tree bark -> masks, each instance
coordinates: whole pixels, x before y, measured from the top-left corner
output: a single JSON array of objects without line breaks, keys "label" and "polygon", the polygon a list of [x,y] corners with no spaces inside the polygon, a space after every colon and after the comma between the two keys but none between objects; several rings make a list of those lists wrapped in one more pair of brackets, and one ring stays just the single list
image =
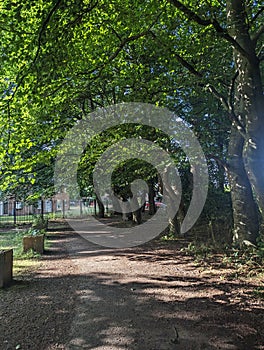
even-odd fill
[{"label": "tree bark", "polygon": [[[247,64],[244,70],[245,74],[243,78],[244,81],[241,89],[241,93],[244,97],[244,101],[246,117],[246,130],[247,136],[243,152],[244,161],[248,174],[257,202],[263,220],[264,210],[264,98],[261,81],[259,64]],[[249,82],[252,82],[252,86],[249,88]],[[246,102],[250,101],[250,103]]]},{"label": "tree bark", "polygon": [[253,195],[251,186],[245,168],[242,154],[245,140],[242,135],[237,132],[236,128],[233,127],[231,131],[229,146],[228,175],[231,188],[231,194],[233,214],[233,240],[236,245],[243,246],[243,241],[249,241],[254,244],[258,235],[259,226],[258,221],[258,210]]},{"label": "tree bark", "polygon": [[149,184],[149,215],[154,215],[156,213],[155,198],[154,184],[152,180]]},{"label": "tree bark", "polygon": [[[140,207],[140,208],[133,212],[132,213],[132,219],[133,223],[137,224],[137,225],[141,224],[142,220],[142,208]],[[132,200],[134,205],[135,205],[139,206],[139,202],[138,202],[137,198],[134,198],[133,196]]]},{"label": "tree bark", "polygon": [[110,198],[112,202],[114,213],[115,214],[122,215],[122,209],[117,198],[114,196],[116,195],[110,194]]},{"label": "tree bark", "polygon": [[99,210],[98,215],[99,218],[104,218],[105,214],[105,209],[103,204],[98,198],[97,196],[96,198],[96,202],[97,200]]},{"label": "tree bark", "polygon": [[[250,184],[255,196],[258,208],[263,220],[264,210],[264,137],[264,99],[260,66],[260,61],[256,53],[256,48],[257,38],[250,34],[246,9],[245,1],[239,0],[231,0],[227,2],[227,16],[229,27],[229,33],[235,40],[238,45],[233,47],[235,65],[238,75],[234,88],[234,111],[239,122],[244,125],[245,139],[243,145],[243,158],[244,164]],[[242,131],[238,127],[238,132]],[[250,197],[249,203],[252,201]]]}]

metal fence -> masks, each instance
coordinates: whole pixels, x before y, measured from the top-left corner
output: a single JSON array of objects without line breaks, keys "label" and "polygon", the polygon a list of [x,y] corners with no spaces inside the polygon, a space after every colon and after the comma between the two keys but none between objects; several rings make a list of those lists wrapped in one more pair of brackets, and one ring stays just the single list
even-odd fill
[{"label": "metal fence", "polygon": [[0,201],[0,224],[15,224],[32,223],[37,217],[41,215],[45,217],[53,219],[57,218],[78,217],[83,217],[89,215],[93,215],[97,213],[97,209],[96,202],[90,199],[76,200],[52,200],[49,199],[45,200],[40,200],[34,204],[21,201],[12,200]]}]

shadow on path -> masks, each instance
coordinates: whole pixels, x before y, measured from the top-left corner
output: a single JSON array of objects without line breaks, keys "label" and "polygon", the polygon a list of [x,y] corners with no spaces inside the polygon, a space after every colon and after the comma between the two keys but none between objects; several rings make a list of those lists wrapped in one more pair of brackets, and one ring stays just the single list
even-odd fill
[{"label": "shadow on path", "polygon": [[251,299],[251,293],[255,286],[237,281],[224,281],[201,274],[190,258],[186,257],[177,250],[153,243],[138,248],[117,250],[105,249],[88,242],[73,232],[49,234],[49,241],[53,244],[43,257],[43,266],[32,275],[11,288],[0,293],[1,300],[0,319],[0,348],[4,350],[13,349],[19,344],[21,349],[45,350],[49,349],[138,350],[164,350],[177,349],[184,350],[229,349],[250,350],[263,349],[264,340],[262,332],[264,324],[263,311],[263,303]]},{"label": "shadow on path", "polygon": [[159,350],[180,349],[260,349],[263,342],[261,331],[263,324],[263,317],[261,305],[250,300],[250,294],[254,287],[248,284],[244,284],[239,281],[227,281],[215,280],[207,276],[202,276],[190,257],[186,256],[174,247],[169,249],[164,245],[151,242],[143,246],[127,249],[110,249],[99,247],[78,236],[74,236],[67,246],[70,254],[83,277],[78,291],[79,301],[76,314],[72,326],[72,338],[69,348],[74,349],[80,347],[90,349],[136,349],[144,350],[155,349]]}]

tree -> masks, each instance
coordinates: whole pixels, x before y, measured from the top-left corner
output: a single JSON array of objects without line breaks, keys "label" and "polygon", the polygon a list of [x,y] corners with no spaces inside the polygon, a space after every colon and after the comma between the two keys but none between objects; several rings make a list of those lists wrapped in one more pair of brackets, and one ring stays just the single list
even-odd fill
[{"label": "tree", "polygon": [[[241,0],[233,0],[227,1],[225,10],[219,12],[216,7],[218,2],[212,2],[203,5],[207,11],[197,10],[195,2],[187,3],[172,0],[172,4],[192,23],[196,24],[203,28],[210,28],[232,48],[235,72],[230,87],[230,91],[226,91],[224,95],[218,92],[214,85],[208,87],[221,101],[228,113],[233,125],[230,140],[229,176],[233,195],[233,206],[235,226],[235,239],[240,245],[245,239],[254,242],[258,234],[257,211],[253,198],[252,191],[257,199],[258,208],[263,218],[263,197],[264,193],[263,166],[263,134],[264,102],[261,63],[260,39],[264,32],[262,17],[264,8],[254,2],[248,2]],[[225,13],[225,20],[220,16]],[[185,60],[183,64],[187,66]]]},{"label": "tree", "polygon": [[[113,201],[114,195],[128,204],[133,201],[138,210],[131,210],[131,215],[135,223],[139,224],[141,221],[141,208],[145,201],[146,192],[151,192],[153,188],[153,183],[157,183],[157,170],[147,162],[141,159],[134,158],[138,150],[133,150],[133,141],[131,146],[126,146],[126,142],[121,142],[130,139],[148,139],[156,142],[160,145],[169,144],[168,136],[163,134],[160,130],[137,124],[124,124],[117,127],[113,127],[94,137],[84,151],[78,169],[78,180],[81,191],[88,185],[93,185],[95,180],[98,182],[97,186],[100,190],[101,195],[107,193]],[[138,179],[142,179],[148,184],[149,190],[143,191],[138,191],[137,197],[133,196],[131,189],[131,184]],[[103,181],[99,183],[98,179],[93,179],[93,173],[98,162],[103,153],[108,150],[109,153],[104,160],[104,165],[103,169],[99,166],[98,172],[100,177],[104,176]],[[108,194],[109,188],[106,186],[105,175],[111,176],[112,186],[112,192]],[[119,142],[120,146],[116,149],[110,149],[111,146],[115,146]],[[98,203],[101,202],[97,197]],[[142,143],[142,148],[145,146]]]},{"label": "tree", "polygon": [[[55,1],[22,2],[4,0],[1,5],[2,63],[1,83],[3,102],[1,107],[3,132],[1,156],[3,180],[8,185],[16,168],[30,170],[32,163],[41,163],[42,146],[36,154],[33,150],[39,145],[48,145],[50,160],[55,155],[57,146],[71,126],[86,113],[92,112],[95,108],[123,101],[143,101],[169,107],[195,126],[198,136],[204,146],[208,146],[208,158],[217,163],[223,182],[225,177],[219,163],[227,170],[231,187],[235,240],[241,246],[246,239],[254,242],[259,232],[258,214],[263,212],[263,164],[260,160],[263,153],[263,91],[262,83],[263,55],[261,47],[261,40],[263,33],[263,6],[254,1],[228,0],[226,4],[216,0],[204,1],[149,1],[145,3],[122,1],[100,3],[86,0],[71,1],[59,0]],[[217,131],[208,143],[208,130],[216,127]],[[28,151],[27,157],[20,157],[26,147]],[[227,137],[229,141],[228,155],[226,144]]]}]

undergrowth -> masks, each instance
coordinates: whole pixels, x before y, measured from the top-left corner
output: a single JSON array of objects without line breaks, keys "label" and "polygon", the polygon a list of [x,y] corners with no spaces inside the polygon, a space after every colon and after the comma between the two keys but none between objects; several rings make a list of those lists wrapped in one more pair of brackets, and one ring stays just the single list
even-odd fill
[{"label": "undergrowth", "polygon": [[264,254],[264,245],[263,241],[259,241],[256,246],[250,246],[240,249],[230,246],[218,246],[211,243],[191,242],[185,247],[180,250],[189,255],[194,257],[195,261],[201,264],[212,265],[217,262],[222,267],[231,267],[235,270],[234,273],[234,277],[238,277],[239,275],[243,275],[249,277],[255,276],[263,274]]}]

